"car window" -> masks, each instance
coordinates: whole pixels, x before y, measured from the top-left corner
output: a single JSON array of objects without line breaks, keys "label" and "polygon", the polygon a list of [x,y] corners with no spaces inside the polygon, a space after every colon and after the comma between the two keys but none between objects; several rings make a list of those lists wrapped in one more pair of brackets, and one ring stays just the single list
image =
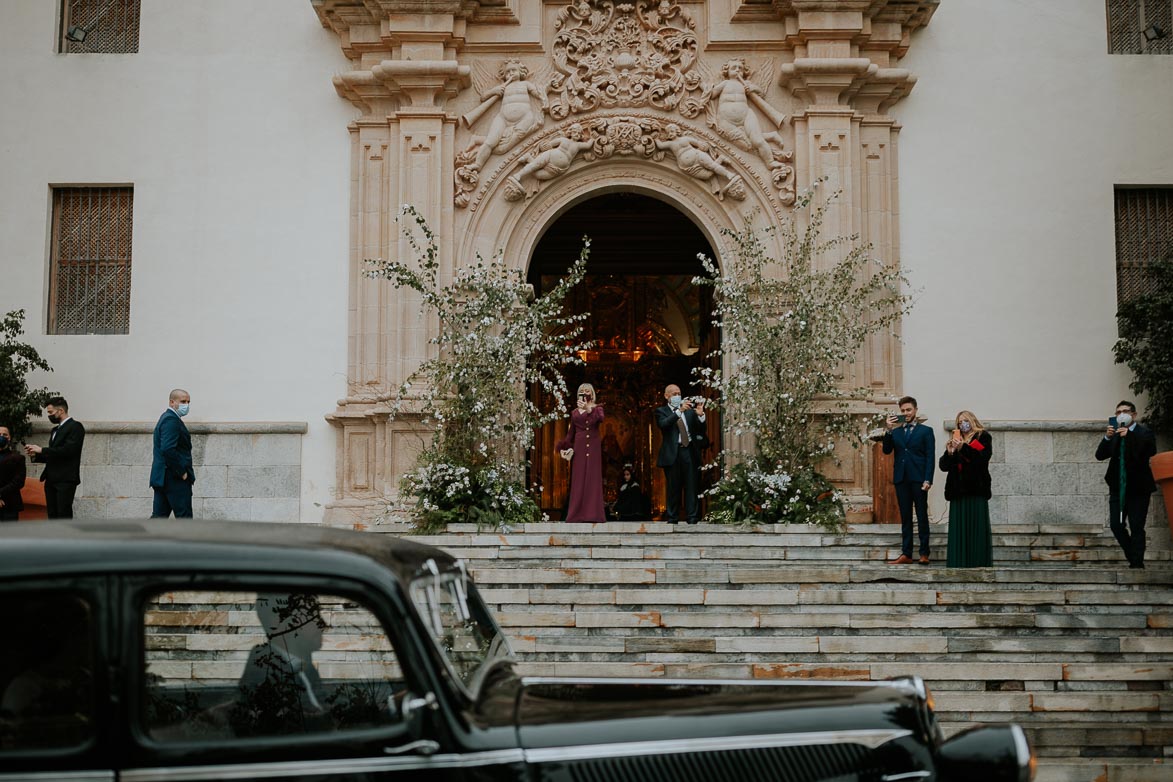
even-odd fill
[{"label": "car window", "polygon": [[173,591],[156,594],[147,601],[144,614],[145,731],[153,739],[160,742],[215,741],[270,736],[308,735],[400,725],[399,704],[406,687],[392,644],[372,612],[350,598],[306,592],[268,592]]},{"label": "car window", "polygon": [[410,592],[414,604],[427,625],[432,637],[450,668],[469,694],[475,694],[481,678],[495,660],[510,658],[512,653],[505,637],[497,627],[473,584],[462,570],[420,576],[411,583]]},{"label": "car window", "polygon": [[93,736],[95,721],[94,670],[94,630],[91,605],[82,597],[65,593],[23,592],[0,592],[0,614],[7,630],[0,646],[0,753],[16,750],[56,749],[77,747]]}]

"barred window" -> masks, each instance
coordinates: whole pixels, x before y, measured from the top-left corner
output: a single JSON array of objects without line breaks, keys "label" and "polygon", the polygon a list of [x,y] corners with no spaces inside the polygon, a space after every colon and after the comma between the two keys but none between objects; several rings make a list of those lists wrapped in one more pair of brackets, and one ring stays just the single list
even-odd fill
[{"label": "barred window", "polygon": [[1109,54],[1173,54],[1173,0],[1107,0],[1107,9]]},{"label": "barred window", "polygon": [[140,11],[141,0],[61,0],[60,53],[137,53],[139,45]]},{"label": "barred window", "polygon": [[48,330],[50,334],[128,334],[129,328],[133,187],[61,187],[53,189],[53,215]]},{"label": "barred window", "polygon": [[1146,285],[1145,268],[1154,261],[1173,256],[1173,187],[1157,188],[1118,188],[1115,193],[1117,273],[1118,304],[1126,301],[1144,290]]}]

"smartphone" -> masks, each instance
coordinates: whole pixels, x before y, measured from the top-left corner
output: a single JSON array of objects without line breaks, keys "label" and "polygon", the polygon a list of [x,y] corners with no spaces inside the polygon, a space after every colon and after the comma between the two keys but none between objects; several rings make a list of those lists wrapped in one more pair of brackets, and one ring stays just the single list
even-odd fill
[{"label": "smartphone", "polygon": [[1113,416],[1108,419],[1109,426],[1113,428],[1113,429],[1117,428],[1117,416]]}]

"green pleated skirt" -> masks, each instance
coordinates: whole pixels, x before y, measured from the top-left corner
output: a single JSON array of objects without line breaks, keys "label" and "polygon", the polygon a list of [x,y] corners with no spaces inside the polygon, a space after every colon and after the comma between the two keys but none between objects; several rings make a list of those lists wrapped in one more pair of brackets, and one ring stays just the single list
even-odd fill
[{"label": "green pleated skirt", "polygon": [[947,567],[992,567],[992,537],[989,514],[988,500],[981,497],[963,497],[950,502],[949,523],[947,549]]}]

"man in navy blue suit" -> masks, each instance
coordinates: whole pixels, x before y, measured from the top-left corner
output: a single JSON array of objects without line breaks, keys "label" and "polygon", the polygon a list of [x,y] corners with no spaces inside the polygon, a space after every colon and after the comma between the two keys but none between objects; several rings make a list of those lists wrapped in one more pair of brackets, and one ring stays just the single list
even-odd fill
[{"label": "man in navy blue suit", "polygon": [[190,395],[184,389],[171,390],[168,406],[159,419],[154,430],[153,441],[153,458],[149,484],[154,490],[152,518],[168,518],[173,511],[176,518],[192,518],[192,489],[195,479],[192,457],[192,446],[190,434],[182,419],[190,410]]},{"label": "man in navy blue suit", "polygon": [[919,563],[927,566],[930,562],[929,522],[927,504],[927,493],[931,487],[935,462],[935,441],[932,429],[917,422],[917,400],[907,395],[899,400],[900,416],[889,416],[883,442],[883,454],[895,453],[893,482],[895,487],[902,524],[902,554],[888,564],[909,564],[915,561],[912,556],[913,508],[916,512],[919,537]]}]

